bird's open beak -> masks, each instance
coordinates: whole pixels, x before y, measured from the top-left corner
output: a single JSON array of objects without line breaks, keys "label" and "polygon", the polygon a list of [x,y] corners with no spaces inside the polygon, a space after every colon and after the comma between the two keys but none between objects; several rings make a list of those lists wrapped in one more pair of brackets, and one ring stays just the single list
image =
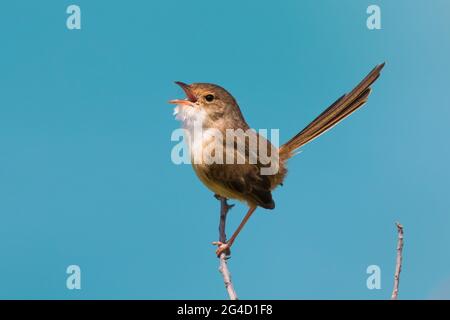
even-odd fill
[{"label": "bird's open beak", "polygon": [[174,82],[182,88],[186,95],[186,99],[178,99],[170,100],[169,103],[172,104],[184,105],[188,105],[192,106],[197,100],[196,96],[194,94],[191,89],[189,85],[182,82],[176,81],[178,82]]}]

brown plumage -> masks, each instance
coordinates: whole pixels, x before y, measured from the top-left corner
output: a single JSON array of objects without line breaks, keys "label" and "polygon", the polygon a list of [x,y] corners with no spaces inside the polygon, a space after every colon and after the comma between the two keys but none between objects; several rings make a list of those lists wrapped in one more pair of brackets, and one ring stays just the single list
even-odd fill
[{"label": "brown plumage", "polygon": [[[228,129],[247,131],[249,128],[234,97],[222,87],[213,84],[203,83],[196,83],[189,85],[177,81],[186,93],[187,99],[183,100],[174,100],[170,102],[178,105],[176,110],[177,118],[183,122],[183,126],[190,135],[194,136],[195,121],[201,120],[201,128],[205,133],[199,141],[191,141],[190,146],[192,160],[197,156],[203,157],[203,150],[208,148],[222,150],[224,160],[227,154],[233,154],[235,161],[231,163],[209,163],[205,161],[198,163],[193,162],[193,167],[200,180],[215,193],[225,198],[235,199],[246,202],[250,209],[238,229],[226,244],[219,243],[218,254],[230,247],[237,235],[257,206],[272,210],[275,206],[271,191],[283,182],[287,172],[286,165],[287,160],[293,156],[298,149],[313,140],[348,116],[359,108],[366,102],[371,91],[370,86],[377,80],[385,63],[377,66],[349,93],[342,96],[301,131],[277,150],[268,140],[256,133],[248,133],[259,142],[265,145],[276,161],[277,169],[274,174],[266,175],[261,173],[263,168],[269,168],[272,163],[267,163],[257,154],[255,163],[251,163],[250,158],[252,151],[249,142],[241,137],[234,137],[233,143],[226,143],[225,139],[221,141],[211,137],[212,132],[218,132],[225,138]],[[238,149],[239,142],[246,147],[242,150]],[[242,164],[237,159],[245,160]]]}]

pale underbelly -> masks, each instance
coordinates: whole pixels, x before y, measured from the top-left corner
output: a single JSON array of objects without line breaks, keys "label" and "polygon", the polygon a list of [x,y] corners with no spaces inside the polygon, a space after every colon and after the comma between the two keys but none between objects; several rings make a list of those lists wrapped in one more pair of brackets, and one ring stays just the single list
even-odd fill
[{"label": "pale underbelly", "polygon": [[244,199],[243,195],[228,188],[221,183],[217,181],[214,181],[210,179],[204,174],[203,175],[202,165],[192,164],[194,170],[196,174],[203,184],[214,193],[226,198],[231,199],[235,199],[241,201],[246,202],[245,197]]}]

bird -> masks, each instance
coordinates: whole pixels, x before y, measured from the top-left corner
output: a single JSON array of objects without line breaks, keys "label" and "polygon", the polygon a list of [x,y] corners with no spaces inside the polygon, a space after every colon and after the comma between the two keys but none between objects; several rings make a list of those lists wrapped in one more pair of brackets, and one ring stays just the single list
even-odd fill
[{"label": "bird", "polygon": [[[357,110],[366,103],[371,92],[373,83],[378,79],[385,64],[383,63],[375,66],[362,81],[349,92],[343,95],[322,112],[302,130],[278,148],[263,136],[252,130],[246,121],[236,100],[231,93],[219,85],[208,83],[197,83],[187,84],[179,81],[175,82],[185,93],[186,98],[170,100],[169,103],[176,105],[174,112],[176,119],[181,121],[182,127],[189,138],[187,140],[193,168],[200,181],[215,194],[225,199],[234,199],[245,203],[248,207],[248,211],[229,240],[222,242],[212,242],[217,246],[216,255],[228,252],[249,219],[258,207],[271,210],[275,208],[275,203],[272,196],[272,191],[282,184],[287,174],[287,162],[304,146],[318,137]],[[259,141],[259,146],[265,146],[276,163],[275,170],[268,174],[262,172],[270,166],[258,153],[252,150],[248,139],[244,140],[234,137],[232,143],[217,138],[220,134],[225,137],[230,130],[248,132]],[[233,158],[232,162],[216,161],[210,161],[217,156],[225,157],[231,154]],[[214,150],[205,161],[201,161],[205,155],[205,149]],[[195,137],[196,131],[200,130],[201,134]],[[239,148],[237,142],[243,142]]]}]

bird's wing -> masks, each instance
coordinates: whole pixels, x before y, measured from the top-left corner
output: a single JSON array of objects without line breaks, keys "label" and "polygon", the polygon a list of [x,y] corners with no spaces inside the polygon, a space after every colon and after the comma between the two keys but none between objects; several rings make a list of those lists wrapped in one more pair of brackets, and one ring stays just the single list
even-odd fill
[{"label": "bird's wing", "polygon": [[271,183],[268,175],[261,175],[260,168],[257,164],[212,164],[207,166],[205,174],[208,180],[217,185],[218,184],[227,190],[230,194],[236,194],[237,199],[244,200],[250,204],[257,205],[267,209],[273,209],[275,205],[271,193]]},{"label": "bird's wing", "polygon": [[[274,151],[271,143],[253,130],[246,130],[248,131],[233,132],[233,137],[228,136],[223,143],[223,164],[219,163],[208,164],[204,170],[206,179],[217,187],[217,189],[224,189],[239,199],[255,205],[270,209],[274,208],[274,204],[271,193],[271,177],[263,170],[271,167],[270,159],[270,154]],[[265,157],[261,157],[261,152]],[[231,154],[232,158],[228,158]]]}]

